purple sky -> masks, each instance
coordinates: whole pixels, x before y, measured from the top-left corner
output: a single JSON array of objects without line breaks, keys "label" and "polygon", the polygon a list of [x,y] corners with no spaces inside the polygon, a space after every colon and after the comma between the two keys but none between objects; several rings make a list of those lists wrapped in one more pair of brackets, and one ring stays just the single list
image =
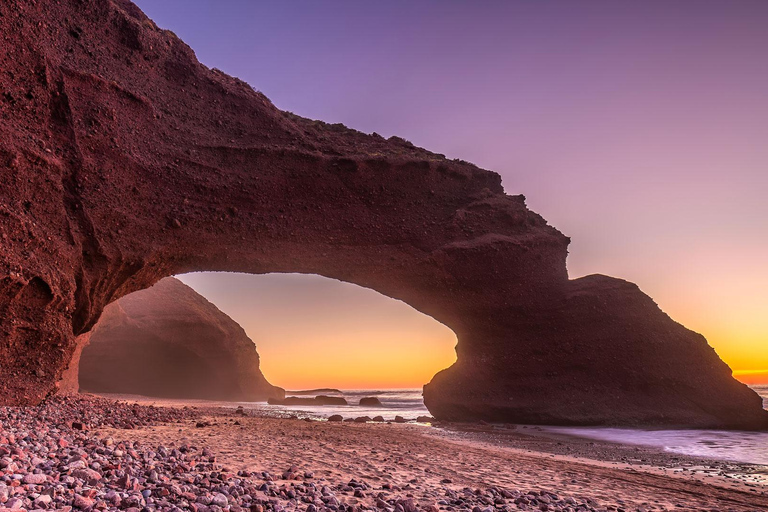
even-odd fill
[{"label": "purple sky", "polygon": [[267,95],[279,108],[386,136],[398,134],[420,146],[500,172],[508,193],[525,193],[530,206],[573,239],[568,269],[572,277],[598,272],[634,280],[674,318],[704,334],[734,369],[768,369],[768,96],[768,1],[565,1],[471,2],[245,1],[141,0],[136,3],[162,27],[172,29],[194,49],[201,62],[242,78]]}]

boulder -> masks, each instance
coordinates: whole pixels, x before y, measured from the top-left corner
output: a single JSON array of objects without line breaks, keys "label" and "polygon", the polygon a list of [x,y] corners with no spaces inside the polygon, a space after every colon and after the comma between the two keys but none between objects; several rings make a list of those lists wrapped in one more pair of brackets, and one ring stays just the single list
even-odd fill
[{"label": "boulder", "polygon": [[340,415],[336,414],[328,417],[328,421],[331,422],[341,422],[343,421],[343,417]]},{"label": "boulder", "polygon": [[57,390],[77,349],[109,303],[171,275],[193,271],[286,272],[317,274],[365,286],[402,301],[451,328],[457,334],[457,363],[435,376],[423,391],[427,408],[438,419],[581,425],[611,425],[768,429],[768,416],[758,395],[736,380],[704,338],[672,320],[632,283],[599,275],[570,280],[565,266],[569,239],[526,206],[525,196],[506,194],[498,174],[422,149],[399,137],[385,138],[283,112],[249,84],[198,63],[192,50],[170,31],[160,29],[130,1],[58,2],[18,1],[2,3],[0,59],[0,293],[0,401],[5,404],[33,404]]},{"label": "boulder", "polygon": [[377,407],[383,406],[383,405],[377,397],[364,397],[360,399],[359,404],[360,406]]}]

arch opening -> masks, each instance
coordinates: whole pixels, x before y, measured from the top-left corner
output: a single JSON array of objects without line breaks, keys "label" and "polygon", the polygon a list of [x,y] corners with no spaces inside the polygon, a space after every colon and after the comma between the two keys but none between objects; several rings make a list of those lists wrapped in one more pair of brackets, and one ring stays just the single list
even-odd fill
[{"label": "arch opening", "polygon": [[256,401],[280,397],[273,387],[295,390],[327,388],[344,389],[419,389],[437,373],[455,362],[456,335],[449,328],[408,305],[364,287],[316,275],[296,274],[247,274],[223,272],[200,272],[164,279],[153,287],[126,295],[108,306],[93,330],[79,360],[79,384],[83,391],[165,397]]}]

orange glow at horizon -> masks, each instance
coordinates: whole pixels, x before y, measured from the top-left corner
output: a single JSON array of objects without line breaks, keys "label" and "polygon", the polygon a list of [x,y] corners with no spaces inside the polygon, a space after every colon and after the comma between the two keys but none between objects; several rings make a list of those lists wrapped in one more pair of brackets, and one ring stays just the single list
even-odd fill
[{"label": "orange glow at horizon", "polygon": [[455,350],[456,336],[449,328],[403,303],[362,287],[315,275],[283,274],[254,275],[225,273],[197,273],[178,276],[240,324],[255,343],[261,359],[261,370],[270,383],[292,390],[327,387],[347,389],[402,388],[419,388],[430,381],[434,374],[452,364],[456,359]]},{"label": "orange glow at horizon", "polygon": [[[749,246],[734,250],[743,228],[734,220],[717,230],[705,227],[705,219],[683,218],[675,222],[692,225],[702,224],[701,229],[677,229],[677,236],[653,234],[651,230],[672,220],[660,217],[645,227],[638,216],[629,219],[633,223],[626,228],[634,236],[618,237],[610,251],[584,253],[580,250],[586,243],[577,239],[572,242],[575,251],[569,255],[568,266],[572,277],[598,272],[620,277],[636,283],[673,319],[688,328],[703,335],[721,358],[729,365],[737,379],[749,384],[768,384],[768,279],[763,256],[766,247],[764,237],[752,237]],[[655,246],[648,245],[647,238],[653,239]],[[691,214],[687,211],[681,211],[682,218]],[[714,238],[719,243],[705,245]],[[648,216],[655,213],[649,209]]]},{"label": "orange glow at horizon", "polygon": [[747,371],[734,371],[734,377],[738,380],[745,384],[750,385],[768,385],[768,369],[763,370]]}]

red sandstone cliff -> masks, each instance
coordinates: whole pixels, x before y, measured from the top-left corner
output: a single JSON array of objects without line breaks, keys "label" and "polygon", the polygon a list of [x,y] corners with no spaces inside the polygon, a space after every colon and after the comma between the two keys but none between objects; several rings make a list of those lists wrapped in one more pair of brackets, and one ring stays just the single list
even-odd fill
[{"label": "red sandstone cliff", "polygon": [[254,344],[239,325],[192,289],[174,278],[165,278],[149,288],[126,296],[108,306],[91,332],[90,341],[80,356],[79,379],[81,390],[111,393],[128,393],[159,397],[192,398],[239,401],[257,401],[284,397],[284,390],[268,383],[259,368],[260,360]]},{"label": "red sandstone cliff", "polygon": [[12,0],[0,3],[0,372],[0,400],[6,403],[34,403],[53,392],[73,354],[108,303],[168,276],[195,270],[316,273],[365,286],[405,302],[452,328],[458,337],[457,362],[425,387],[425,402],[436,417],[446,419],[488,419],[536,423],[681,425],[701,427],[768,428],[768,417],[757,394],[733,379],[730,371],[701,336],[672,321],[634,285],[601,275],[569,281],[565,265],[569,240],[525,205],[524,197],[506,195],[498,175],[465,162],[447,160],[396,137],[386,139],[282,112],[247,84],[198,63],[191,49],[171,33],[160,29],[127,0]]}]

